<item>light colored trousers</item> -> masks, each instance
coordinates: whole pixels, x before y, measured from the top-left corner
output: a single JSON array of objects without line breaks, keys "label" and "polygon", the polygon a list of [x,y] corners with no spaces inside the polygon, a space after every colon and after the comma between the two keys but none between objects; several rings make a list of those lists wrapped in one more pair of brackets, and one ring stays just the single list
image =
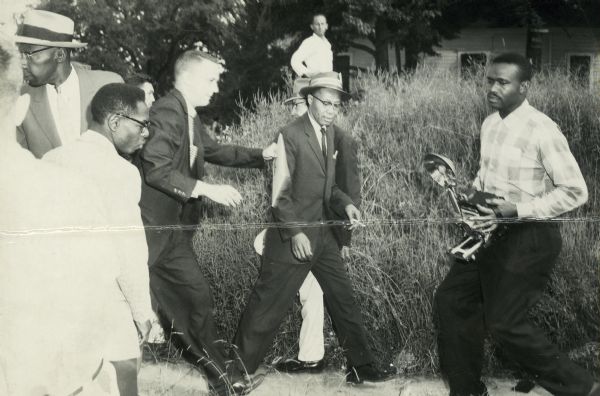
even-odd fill
[{"label": "light colored trousers", "polygon": [[310,271],[299,290],[299,296],[302,307],[301,314],[303,319],[299,337],[299,348],[298,359],[301,361],[317,361],[323,359],[324,355],[324,337],[323,333],[324,311],[323,292],[316,278]]}]

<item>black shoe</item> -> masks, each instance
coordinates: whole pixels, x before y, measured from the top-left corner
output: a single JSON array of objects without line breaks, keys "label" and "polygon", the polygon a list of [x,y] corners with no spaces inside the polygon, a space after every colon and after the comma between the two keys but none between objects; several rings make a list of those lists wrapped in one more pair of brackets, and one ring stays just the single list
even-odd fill
[{"label": "black shoe", "polygon": [[397,373],[397,369],[393,366],[380,370],[379,370],[372,364],[367,364],[360,366],[350,366],[346,372],[346,383],[360,384],[365,381],[370,382],[381,382],[393,379]]},{"label": "black shoe", "polygon": [[237,381],[233,383],[232,388],[236,395],[246,395],[255,389],[261,384],[265,377],[265,373],[260,373],[256,374],[250,375],[245,375]]},{"label": "black shoe", "polygon": [[289,359],[275,364],[275,369],[281,372],[290,373],[319,373],[323,371],[324,367],[324,361],[323,359],[316,361],[302,361],[294,359]]}]

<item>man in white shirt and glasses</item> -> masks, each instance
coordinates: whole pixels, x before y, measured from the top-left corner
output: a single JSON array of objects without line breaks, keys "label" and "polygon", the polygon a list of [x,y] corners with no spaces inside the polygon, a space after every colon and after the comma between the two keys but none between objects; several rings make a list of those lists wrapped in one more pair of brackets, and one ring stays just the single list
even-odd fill
[{"label": "man in white shirt and glasses", "polygon": [[138,361],[141,357],[140,348],[147,339],[150,331],[153,314],[150,298],[148,266],[148,249],[139,205],[142,183],[138,169],[126,159],[142,147],[148,136],[149,110],[145,102],[145,95],[141,89],[121,83],[111,83],[101,88],[94,97],[91,104],[93,119],[89,129],[76,140],[48,152],[43,159],[66,167],[81,174],[98,186],[101,193],[99,197],[107,208],[106,227],[114,239],[118,255],[115,264],[121,269],[114,285],[114,297],[105,303],[111,307],[112,321],[105,326],[110,327],[108,348],[106,358],[115,366],[121,396],[134,396],[138,395],[137,382]]},{"label": "man in white shirt and glasses", "polygon": [[333,54],[330,43],[325,36],[328,26],[325,15],[321,14],[314,14],[310,27],[313,31],[313,35],[305,39],[291,57],[291,65],[296,74],[300,77],[312,77],[317,74],[325,72],[329,72],[333,71]]}]

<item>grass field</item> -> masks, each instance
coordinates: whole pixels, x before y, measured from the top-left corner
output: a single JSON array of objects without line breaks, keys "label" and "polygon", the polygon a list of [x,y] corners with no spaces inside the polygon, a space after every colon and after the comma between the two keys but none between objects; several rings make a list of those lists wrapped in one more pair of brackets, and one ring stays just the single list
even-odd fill
[{"label": "grass field", "polygon": [[[373,347],[382,361],[393,361],[406,374],[431,374],[438,370],[431,310],[433,293],[448,269],[445,250],[458,241],[459,235],[443,193],[420,168],[423,154],[432,151],[446,155],[457,163],[461,184],[466,185],[474,177],[478,160],[479,126],[489,112],[485,102],[483,77],[475,76],[468,80],[458,80],[454,74],[422,69],[411,75],[364,75],[356,82],[363,98],[349,104],[337,121],[358,140],[363,200],[362,208],[367,226],[355,235],[348,271],[354,283],[356,299],[361,308]],[[560,125],[582,169],[590,191],[589,203],[566,217],[562,227],[564,244],[559,263],[545,297],[532,313],[533,319],[547,330],[549,337],[581,364],[599,373],[600,310],[598,262],[594,255],[600,235],[600,98],[571,84],[566,76],[553,73],[534,80],[529,96],[531,104],[546,113]],[[199,261],[213,287],[216,317],[222,337],[231,340],[246,299],[257,276],[260,262],[252,247],[253,238],[263,228],[268,204],[265,188],[266,171],[237,170],[209,167],[209,180],[235,185],[246,199],[242,207],[233,210],[206,204],[194,242]],[[241,124],[233,130],[233,143],[263,147],[289,119],[279,97],[257,97],[254,111],[242,111]],[[295,357],[300,320],[299,305],[295,306],[282,325],[268,359],[278,356]],[[341,367],[345,360],[328,323],[326,341],[326,357],[331,367]],[[496,375],[511,367],[499,357],[496,347],[489,345],[487,372]]]}]

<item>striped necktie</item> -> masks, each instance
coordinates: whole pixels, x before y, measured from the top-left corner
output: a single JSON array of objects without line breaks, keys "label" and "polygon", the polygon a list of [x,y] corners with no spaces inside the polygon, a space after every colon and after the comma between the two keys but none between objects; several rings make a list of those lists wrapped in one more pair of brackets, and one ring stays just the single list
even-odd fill
[{"label": "striped necktie", "polygon": [[322,125],[320,130],[322,135],[321,136],[321,146],[324,160],[326,167],[327,165],[327,140],[326,131],[327,127]]}]

